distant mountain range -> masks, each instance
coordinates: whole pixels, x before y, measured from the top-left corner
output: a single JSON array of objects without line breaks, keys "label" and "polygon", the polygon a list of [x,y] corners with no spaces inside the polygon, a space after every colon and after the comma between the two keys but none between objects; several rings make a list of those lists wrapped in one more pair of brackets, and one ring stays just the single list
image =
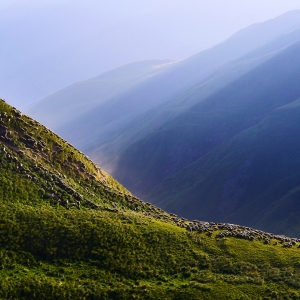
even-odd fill
[{"label": "distant mountain range", "polygon": [[[95,100],[88,100],[86,106],[79,95],[90,94],[86,99],[97,99],[97,86],[90,81],[73,85],[44,99],[29,113],[47,124],[98,162],[131,191],[141,197],[175,213],[191,218],[198,218],[229,222],[234,221],[251,226],[258,226],[263,229],[292,234],[299,234],[292,221],[297,215],[297,209],[287,216],[291,201],[296,197],[297,181],[297,145],[276,148],[273,160],[267,158],[271,145],[276,145],[287,138],[297,142],[297,132],[289,129],[296,127],[294,115],[297,111],[297,100],[300,96],[298,81],[300,70],[300,11],[294,11],[264,23],[254,25],[239,32],[223,43],[181,62],[163,62],[164,67],[157,71],[152,70],[156,62],[140,62],[124,68],[134,67],[135,85],[126,84],[126,76],[120,76],[122,69],[111,71],[112,79],[107,87],[112,88],[116,82],[125,88]],[[146,73],[152,76],[140,81],[135,79]],[[284,117],[287,124],[278,130],[277,126],[283,122]],[[144,70],[140,64],[148,64]],[[43,107],[53,107],[43,111]],[[108,73],[99,76],[105,77]]]},{"label": "distant mountain range", "polygon": [[[300,149],[299,120],[300,113],[299,106],[300,91],[298,80],[300,73],[300,43],[297,43],[238,80],[207,100],[172,122],[150,137],[142,144],[144,149],[160,140],[162,133],[168,141],[173,136],[174,144],[166,156],[171,157],[176,163],[181,155],[200,157],[182,168],[174,175],[166,179],[147,196],[163,207],[190,217],[210,218],[230,222],[238,221],[253,226],[280,231],[284,230],[296,234],[300,210],[297,202],[298,174],[300,170],[298,154]],[[177,124],[181,124],[182,135],[179,141],[173,135]],[[171,164],[167,159],[159,165],[160,170],[166,170]],[[131,154],[138,159],[138,149]]]},{"label": "distant mountain range", "polygon": [[107,117],[107,111],[112,115],[113,106],[118,106],[114,99],[121,96],[130,90],[169,68],[174,62],[167,60],[151,60],[132,63],[124,66],[104,73],[94,78],[76,83],[49,96],[41,100],[30,110],[30,114],[37,119],[43,120],[44,124],[55,129],[64,126],[70,122],[72,127],[77,122],[77,118],[89,111],[96,109],[100,106],[106,110],[103,117]]}]

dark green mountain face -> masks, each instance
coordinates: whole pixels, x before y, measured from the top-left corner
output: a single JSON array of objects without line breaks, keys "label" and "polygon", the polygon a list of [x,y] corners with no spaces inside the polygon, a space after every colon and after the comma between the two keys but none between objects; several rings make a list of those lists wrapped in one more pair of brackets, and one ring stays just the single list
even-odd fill
[{"label": "dark green mountain face", "polygon": [[[299,271],[300,239],[276,235],[237,225],[221,223],[210,223],[196,220],[190,221],[164,211],[135,197],[83,154],[45,127],[0,100],[0,107],[0,299],[183,299],[256,299],[263,298],[299,299],[300,275]],[[299,108],[296,101],[290,109]],[[268,128],[268,120],[262,127]]]}]

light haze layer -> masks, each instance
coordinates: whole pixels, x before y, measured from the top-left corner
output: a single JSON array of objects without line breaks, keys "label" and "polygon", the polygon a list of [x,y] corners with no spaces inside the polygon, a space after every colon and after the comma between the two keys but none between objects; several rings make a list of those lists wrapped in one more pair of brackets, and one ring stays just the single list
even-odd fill
[{"label": "light haze layer", "polygon": [[260,22],[272,18],[292,9],[300,9],[300,1],[282,1],[266,0],[262,2],[228,0],[224,1],[169,0],[139,1],[135,0],[123,1],[116,0],[108,1],[64,1],[5,0],[0,2],[1,48],[0,63],[1,67],[0,82],[0,96],[21,109],[55,91],[75,82],[95,76],[107,70],[135,61],[147,59],[183,59],[223,40],[238,30],[256,22]]}]

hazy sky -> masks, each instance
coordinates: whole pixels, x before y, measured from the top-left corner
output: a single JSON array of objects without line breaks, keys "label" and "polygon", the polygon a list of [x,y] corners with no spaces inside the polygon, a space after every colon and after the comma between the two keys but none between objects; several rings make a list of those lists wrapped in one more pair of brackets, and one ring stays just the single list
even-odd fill
[{"label": "hazy sky", "polygon": [[300,1],[281,0],[146,0],[15,0],[0,0],[0,18],[1,33],[0,63],[2,70],[0,77],[0,96],[20,108],[76,81],[96,76],[106,70],[137,60],[163,58],[182,59],[222,41],[237,31],[254,23],[273,18],[289,10],[300,9]]}]

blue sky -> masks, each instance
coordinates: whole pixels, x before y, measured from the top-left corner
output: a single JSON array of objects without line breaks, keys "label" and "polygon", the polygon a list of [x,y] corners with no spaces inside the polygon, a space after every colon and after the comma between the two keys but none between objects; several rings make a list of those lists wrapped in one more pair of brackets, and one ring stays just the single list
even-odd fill
[{"label": "blue sky", "polygon": [[180,60],[223,41],[237,31],[252,24],[273,18],[290,10],[300,9],[300,1],[278,0],[136,0],[17,0],[1,0],[0,5],[1,17],[0,21],[2,46],[0,60],[2,68],[0,95],[13,104],[20,106],[38,100],[42,97],[76,81],[92,77],[110,69],[138,60],[164,58]]}]

